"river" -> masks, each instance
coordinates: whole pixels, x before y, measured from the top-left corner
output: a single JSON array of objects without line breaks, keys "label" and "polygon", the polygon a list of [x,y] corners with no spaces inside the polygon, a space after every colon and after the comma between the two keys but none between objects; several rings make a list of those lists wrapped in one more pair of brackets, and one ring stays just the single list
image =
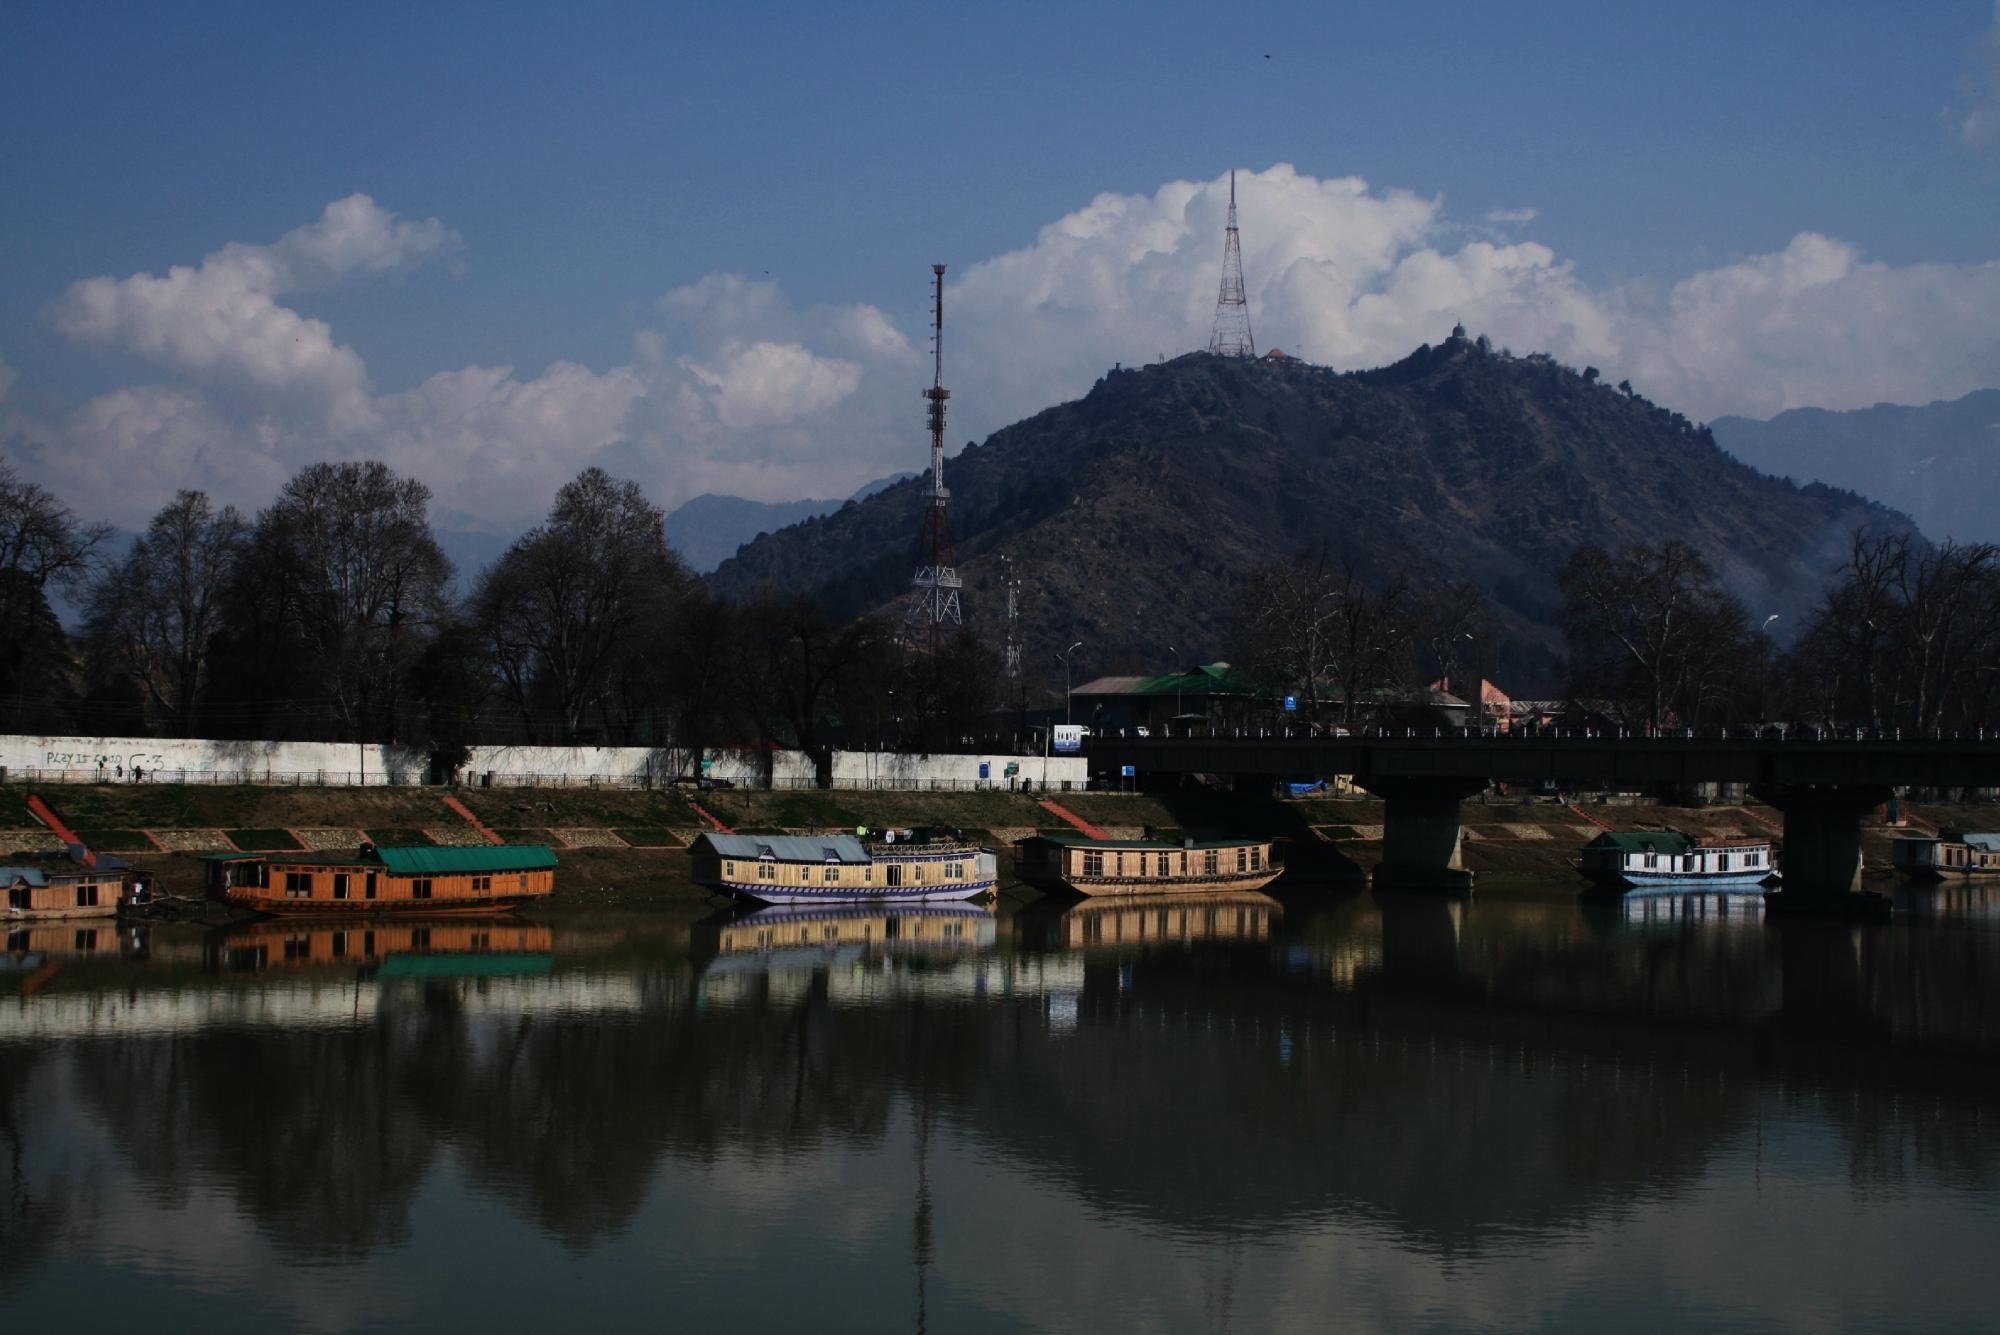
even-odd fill
[{"label": "river", "polygon": [[1553,897],[1459,901],[1306,891],[1204,904],[702,917],[702,908],[473,923],[354,926],[17,930],[0,970],[0,1308],[19,1329],[141,1327],[238,1331],[613,1329],[1119,1331],[1510,1329],[1992,1329],[2000,1311],[1988,1265],[2000,1247],[2000,889],[1905,891],[1888,925],[1765,922],[1751,901],[1642,901],[1596,908]]}]

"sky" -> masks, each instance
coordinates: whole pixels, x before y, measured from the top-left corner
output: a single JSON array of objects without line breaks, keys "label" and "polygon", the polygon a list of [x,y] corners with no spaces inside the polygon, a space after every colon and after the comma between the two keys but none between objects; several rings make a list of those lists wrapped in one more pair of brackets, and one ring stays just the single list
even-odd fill
[{"label": "sky", "polygon": [[1105,370],[1204,347],[1215,302],[1229,173],[1234,168],[1256,342],[1346,370],[1390,362],[1462,322],[1502,346],[1590,366],[1695,419],[1954,397],[2000,380],[2000,3],[1567,4],[733,5],[700,12],[658,5],[76,5],[8,0],[0,5],[0,457],[89,516],[135,528],[183,487],[254,511],[296,470],[319,459],[378,458],[431,484],[440,525],[505,534],[534,521],[563,481],[593,463],[638,480],[667,508],[706,490],[770,500],[843,495],[874,477],[924,467],[930,264],[948,262],[944,355],[952,447],[1086,391]]}]

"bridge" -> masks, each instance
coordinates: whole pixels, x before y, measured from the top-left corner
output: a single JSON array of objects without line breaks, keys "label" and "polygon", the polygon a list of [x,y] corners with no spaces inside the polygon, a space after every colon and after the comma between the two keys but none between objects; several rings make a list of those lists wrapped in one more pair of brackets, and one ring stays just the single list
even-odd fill
[{"label": "bridge", "polygon": [[1378,888],[1468,891],[1472,880],[1461,858],[1461,803],[1496,781],[1553,782],[1570,788],[1642,787],[1709,782],[1741,783],[1784,815],[1784,908],[1845,912],[1859,901],[1862,819],[1897,787],[1982,788],[2000,786],[2000,736],[1912,739],[1624,737],[1470,733],[1443,735],[1091,737],[1085,745],[1093,777],[1118,775],[1129,765],[1139,777],[1203,773],[1255,784],[1344,774],[1384,802],[1384,856],[1373,877]]}]

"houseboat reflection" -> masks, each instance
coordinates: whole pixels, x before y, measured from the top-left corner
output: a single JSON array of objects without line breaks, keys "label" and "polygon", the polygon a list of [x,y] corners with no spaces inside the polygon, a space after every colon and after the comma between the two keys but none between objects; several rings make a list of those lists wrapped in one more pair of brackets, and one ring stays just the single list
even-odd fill
[{"label": "houseboat reflection", "polygon": [[1053,898],[1040,900],[1015,920],[1022,942],[1033,950],[1066,950],[1206,942],[1258,942],[1270,940],[1284,913],[1281,905],[1273,898],[1255,891],[1197,896],[1186,893],[1092,899],[1079,902]]},{"label": "houseboat reflection", "polygon": [[319,923],[284,920],[257,921],[221,930],[210,939],[207,960],[212,969],[227,973],[251,973],[280,969],[349,968],[370,971],[381,976],[545,973],[553,964],[553,931],[546,925],[505,917],[478,919],[450,917],[433,920],[401,919],[358,922],[347,920]]},{"label": "houseboat reflection", "polygon": [[992,948],[996,939],[996,918],[990,910],[967,902],[875,904],[775,905],[747,911],[729,910],[693,925],[693,945],[696,955],[754,957],[769,962],[821,963],[835,956],[977,951]]}]

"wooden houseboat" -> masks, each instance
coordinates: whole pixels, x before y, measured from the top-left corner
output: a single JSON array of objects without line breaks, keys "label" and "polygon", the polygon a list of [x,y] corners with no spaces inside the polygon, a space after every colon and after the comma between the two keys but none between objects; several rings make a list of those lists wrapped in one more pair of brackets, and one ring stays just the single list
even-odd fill
[{"label": "wooden houseboat", "polygon": [[1185,840],[1179,843],[1151,840],[1094,839],[1083,835],[1035,835],[1015,842],[1017,873],[1022,880],[1047,890],[1064,890],[1087,896],[1182,894],[1212,894],[1263,889],[1283,870],[1273,862],[1271,840]]},{"label": "wooden houseboat", "polygon": [[1899,837],[1892,843],[1892,865],[1907,875],[1924,879],[2000,875],[2000,833],[1966,833],[1944,830],[1934,837],[1912,836]]},{"label": "wooden houseboat", "polygon": [[211,967],[223,972],[259,972],[278,969],[347,968],[373,971],[379,976],[441,973],[488,975],[546,973],[553,963],[553,932],[547,925],[510,917],[483,919],[460,916],[435,920],[401,917],[385,922],[274,920],[253,921],[212,935],[206,957]]},{"label": "wooden houseboat", "polygon": [[496,913],[552,895],[556,858],[547,846],[385,847],[364,844],[354,853],[230,853],[204,856],[207,896],[232,906],[270,914],[327,916],[402,914]]},{"label": "wooden houseboat", "polygon": [[0,886],[5,888],[5,917],[11,919],[101,918],[115,916],[126,893],[126,875],[121,862],[117,867],[64,864],[56,865],[22,865],[0,866]]},{"label": "wooden houseboat", "polygon": [[1702,887],[1713,890],[1754,890],[1777,876],[1771,841],[1739,837],[1717,838],[1699,842],[1678,831],[1605,832],[1582,847],[1576,864],[1583,874],[1606,888]]},{"label": "wooden houseboat", "polygon": [[1016,932],[1029,948],[1045,950],[1081,950],[1146,946],[1268,942],[1283,916],[1277,900],[1257,891],[1197,895],[1182,893],[1091,898],[1083,901],[1044,899],[1022,911],[1015,920]]},{"label": "wooden houseboat", "polygon": [[892,842],[866,843],[854,835],[777,836],[705,833],[689,846],[695,883],[767,904],[815,904],[860,901],[920,902],[965,900],[998,890],[997,859],[994,852],[953,839],[922,836]]}]

